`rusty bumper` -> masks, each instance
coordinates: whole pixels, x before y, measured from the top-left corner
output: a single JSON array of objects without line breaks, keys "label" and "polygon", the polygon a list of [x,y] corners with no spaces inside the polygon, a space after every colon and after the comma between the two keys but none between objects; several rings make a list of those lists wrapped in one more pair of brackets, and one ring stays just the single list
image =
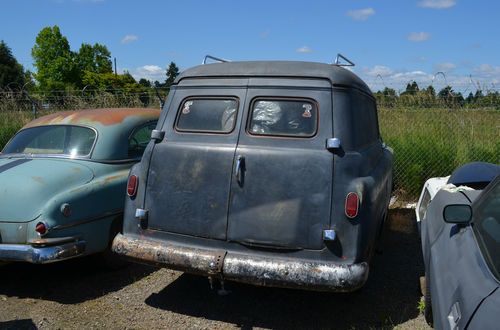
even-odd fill
[{"label": "rusty bumper", "polygon": [[137,239],[118,234],[113,241],[112,250],[116,253],[139,262],[152,264],[190,273],[264,286],[268,286],[303,289],[321,291],[346,292],[354,291],[362,287],[367,280],[369,269],[368,264],[364,262],[357,264],[341,264],[330,262],[300,260],[291,257],[285,258],[275,258],[254,254],[247,254],[222,250],[199,248],[144,239]]}]

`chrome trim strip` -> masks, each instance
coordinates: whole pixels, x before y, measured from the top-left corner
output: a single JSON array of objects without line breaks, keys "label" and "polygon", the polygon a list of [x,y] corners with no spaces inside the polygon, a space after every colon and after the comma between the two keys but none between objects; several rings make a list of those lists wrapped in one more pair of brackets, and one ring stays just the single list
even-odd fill
[{"label": "chrome trim strip", "polygon": [[115,210],[106,212],[101,215],[95,217],[89,218],[75,222],[70,223],[62,225],[57,225],[53,227],[50,228],[51,231],[58,230],[60,230],[73,227],[80,225],[85,224],[103,219],[104,218],[110,217],[118,215],[123,214],[123,210],[121,209],[119,210]]},{"label": "chrome trim strip", "polygon": [[38,264],[50,263],[76,257],[81,255],[85,252],[86,242],[84,241],[80,241],[54,246],[37,248],[30,245],[20,244],[0,244],[0,261],[23,261]]}]

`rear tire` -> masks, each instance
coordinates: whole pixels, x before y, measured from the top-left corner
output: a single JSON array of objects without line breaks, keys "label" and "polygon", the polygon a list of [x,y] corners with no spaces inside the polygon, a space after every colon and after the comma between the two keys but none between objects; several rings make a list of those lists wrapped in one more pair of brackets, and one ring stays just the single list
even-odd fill
[{"label": "rear tire", "polygon": [[116,218],[112,223],[110,228],[108,245],[106,249],[102,252],[97,255],[99,265],[103,268],[110,270],[117,270],[125,267],[130,263],[122,259],[116,254],[112,252],[111,248],[113,240],[116,235],[121,232],[122,226],[122,222],[123,224],[122,218]]},{"label": "rear tire", "polygon": [[383,235],[385,226],[387,222],[389,211],[389,209],[387,208],[381,222],[380,227],[377,234],[375,251],[378,255],[383,254]]}]

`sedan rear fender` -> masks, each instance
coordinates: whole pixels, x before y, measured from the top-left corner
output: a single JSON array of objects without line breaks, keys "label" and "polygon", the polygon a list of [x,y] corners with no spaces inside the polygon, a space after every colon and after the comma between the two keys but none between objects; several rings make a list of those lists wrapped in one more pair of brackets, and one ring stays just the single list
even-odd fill
[{"label": "sedan rear fender", "polygon": [[[97,241],[107,242],[111,224],[114,219],[121,218],[123,211],[126,182],[128,175],[128,169],[126,168],[96,177],[95,179],[88,183],[60,193],[52,198],[46,205],[42,212],[42,216],[35,221],[31,222],[28,231],[28,240],[40,237],[34,230],[37,223],[41,221],[45,222],[49,229],[47,234],[43,237],[56,237],[89,235]],[[93,224],[91,231],[82,232],[82,225]],[[104,230],[101,226],[105,226]]]}]

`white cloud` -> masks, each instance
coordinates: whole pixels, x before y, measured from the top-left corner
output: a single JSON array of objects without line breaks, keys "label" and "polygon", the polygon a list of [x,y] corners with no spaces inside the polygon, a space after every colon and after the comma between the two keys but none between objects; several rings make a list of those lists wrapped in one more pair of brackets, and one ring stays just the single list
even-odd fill
[{"label": "white cloud", "polygon": [[135,79],[138,80],[142,78],[148,79],[149,80],[153,82],[157,80],[161,82],[165,80],[166,78],[166,69],[156,65],[145,65],[135,69],[130,72]]},{"label": "white cloud", "polygon": [[[478,89],[487,90],[499,90],[500,78],[500,66],[485,64],[478,65],[471,69],[471,71],[463,74],[458,74],[453,70],[459,68],[456,64],[444,62],[436,65],[432,72],[428,72],[421,70],[398,70],[381,65],[377,65],[371,68],[365,68],[362,73],[361,76],[373,91],[383,90],[386,87],[392,88],[400,93],[404,91],[408,83],[415,81],[421,89],[431,85],[438,91],[448,85],[452,86],[455,91],[462,92],[465,96],[470,92],[474,92]],[[447,68],[450,70],[441,70],[445,74],[436,74],[436,69],[441,65],[441,69]]]},{"label": "white cloud", "polygon": [[474,68],[474,73],[479,76],[484,77],[493,77],[500,78],[500,67],[498,66],[493,66],[489,64],[482,64]]},{"label": "white cloud", "polygon": [[456,0],[423,0],[418,3],[419,6],[424,8],[439,9],[447,9],[452,7],[456,5]]},{"label": "white cloud", "polygon": [[380,75],[382,77],[391,75],[395,72],[393,70],[388,67],[380,65],[377,65],[372,68],[366,69],[364,70],[367,75],[369,76],[376,77]]},{"label": "white cloud", "polygon": [[375,14],[375,10],[372,8],[366,8],[362,9],[356,10],[351,10],[347,12],[347,15],[356,20],[365,20],[369,18],[371,16]]},{"label": "white cloud", "polygon": [[449,62],[445,62],[443,63],[439,63],[434,66],[435,71],[442,71],[446,73],[447,72],[453,71],[457,66],[454,64]]},{"label": "white cloud", "polygon": [[407,37],[408,40],[414,42],[422,42],[427,40],[430,38],[430,34],[426,32],[412,32],[414,33],[410,33]]},{"label": "white cloud", "polygon": [[420,87],[425,87],[431,84],[432,82],[433,75],[420,70],[396,70],[386,66],[379,65],[364,70],[365,80],[369,87],[374,91],[382,90],[386,87],[392,88],[402,93],[406,87],[407,83],[415,80]]},{"label": "white cloud", "polygon": [[138,36],[134,35],[126,35],[121,41],[122,44],[127,44],[138,40]]},{"label": "white cloud", "polygon": [[400,72],[393,75],[392,78],[399,79],[401,79],[409,81],[415,81],[418,79],[427,79],[431,76],[430,75],[420,70],[414,70],[416,71],[412,71]]},{"label": "white cloud", "polygon": [[301,47],[297,49],[296,48],[296,52],[301,53],[311,53],[313,51],[310,47],[306,46],[303,46]]}]

